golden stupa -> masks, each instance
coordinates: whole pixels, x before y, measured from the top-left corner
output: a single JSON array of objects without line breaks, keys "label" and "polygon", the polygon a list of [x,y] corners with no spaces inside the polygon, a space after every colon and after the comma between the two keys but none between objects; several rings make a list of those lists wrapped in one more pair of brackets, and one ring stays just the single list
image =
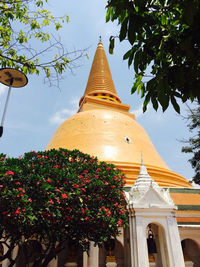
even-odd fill
[{"label": "golden stupa", "polygon": [[138,176],[142,151],[145,164],[151,177],[161,186],[168,187],[192,187],[190,183],[182,176],[170,170],[158,153],[152,143],[145,130],[137,123],[133,114],[129,113],[129,106],[122,103],[116,92],[106,55],[102,44],[100,40],[94,58],[85,92],[83,96],[80,100],[78,112],[62,123],[53,136],[46,149],[59,148],[74,149],[78,149],[83,152],[98,157],[99,160],[113,163],[125,173],[127,186],[132,185]]}]

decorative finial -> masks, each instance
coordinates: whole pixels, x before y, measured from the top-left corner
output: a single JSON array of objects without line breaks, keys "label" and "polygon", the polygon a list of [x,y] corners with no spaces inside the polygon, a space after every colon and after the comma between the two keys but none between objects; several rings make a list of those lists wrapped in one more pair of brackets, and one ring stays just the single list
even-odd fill
[{"label": "decorative finial", "polygon": [[102,41],[101,36],[99,36],[99,43],[103,42]]}]

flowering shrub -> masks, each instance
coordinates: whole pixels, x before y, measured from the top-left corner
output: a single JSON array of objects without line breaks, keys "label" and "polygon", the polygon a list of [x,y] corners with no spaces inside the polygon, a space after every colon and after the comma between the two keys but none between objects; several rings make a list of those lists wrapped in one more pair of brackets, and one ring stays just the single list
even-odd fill
[{"label": "flowering shrub", "polygon": [[[119,230],[119,226],[123,226],[127,225],[127,219],[123,189],[124,183],[124,175],[112,165],[104,162],[98,162],[97,158],[93,158],[77,150],[71,151],[65,149],[53,150],[38,152],[30,152],[19,158],[6,158],[2,153],[0,157],[0,232],[2,235],[2,243],[9,239],[9,252],[17,245],[21,245],[25,240],[32,239],[38,239],[44,244],[46,248],[51,248],[51,260],[60,250],[62,242],[66,240],[73,240],[79,244],[84,250],[87,250],[89,242],[94,241],[97,245],[117,235]],[[41,262],[45,262],[46,256],[44,252],[40,259]],[[6,253],[0,260],[5,258],[12,254]]]}]

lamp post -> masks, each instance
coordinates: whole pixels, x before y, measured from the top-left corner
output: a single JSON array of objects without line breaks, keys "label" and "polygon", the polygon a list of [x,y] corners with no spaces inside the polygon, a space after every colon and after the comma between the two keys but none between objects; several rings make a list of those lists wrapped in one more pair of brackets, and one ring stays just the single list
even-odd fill
[{"label": "lamp post", "polygon": [[9,86],[8,92],[4,109],[0,126],[0,138],[3,134],[3,126],[7,109],[9,99],[12,87],[17,88],[25,86],[28,83],[28,79],[25,74],[24,75],[21,71],[10,68],[4,68],[0,69],[0,82],[7,86]]}]

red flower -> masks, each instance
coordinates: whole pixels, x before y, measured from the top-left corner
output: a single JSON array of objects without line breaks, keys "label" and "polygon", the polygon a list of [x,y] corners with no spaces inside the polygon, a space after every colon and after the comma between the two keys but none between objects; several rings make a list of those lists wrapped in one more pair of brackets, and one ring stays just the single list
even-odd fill
[{"label": "red flower", "polygon": [[59,165],[56,165],[52,168],[59,168]]},{"label": "red flower", "polygon": [[101,169],[99,168],[97,168],[96,172],[101,172]]},{"label": "red flower", "polygon": [[20,213],[19,208],[17,208],[17,209],[14,213],[15,215]]},{"label": "red flower", "polygon": [[111,170],[111,169],[110,165],[108,168],[107,166],[107,170]]},{"label": "red flower", "polygon": [[48,179],[45,181],[51,183],[53,181],[50,179]]},{"label": "red flower", "polygon": [[50,202],[49,200],[48,203],[53,204],[54,204],[54,202],[51,198]]},{"label": "red flower", "polygon": [[25,212],[25,209],[22,209],[22,212]]},{"label": "red flower", "polygon": [[85,214],[85,210],[83,208],[81,212],[83,213],[81,214]]},{"label": "red flower", "polygon": [[75,184],[74,183],[73,188],[79,188],[79,185]]},{"label": "red flower", "polygon": [[32,202],[32,199],[30,198],[27,200],[30,202]]},{"label": "red flower", "polygon": [[123,221],[122,220],[121,218],[118,222],[118,226],[122,226]]},{"label": "red flower", "polygon": [[8,171],[4,174],[7,175],[14,175],[14,172],[10,171]]},{"label": "red flower", "polygon": [[22,184],[19,182],[14,183],[17,185],[18,185]]},{"label": "red flower", "polygon": [[61,194],[62,198],[63,199],[67,199],[69,197],[64,193],[65,194]]}]

